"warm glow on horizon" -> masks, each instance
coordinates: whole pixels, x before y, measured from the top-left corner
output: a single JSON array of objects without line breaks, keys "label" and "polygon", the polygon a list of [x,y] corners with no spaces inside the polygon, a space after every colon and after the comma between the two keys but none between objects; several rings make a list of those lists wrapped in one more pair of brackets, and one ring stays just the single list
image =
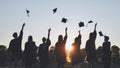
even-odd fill
[{"label": "warm glow on horizon", "polygon": [[70,56],[72,48],[71,49],[67,48],[69,49],[66,49],[66,61],[69,63],[71,63],[71,57]]},{"label": "warm glow on horizon", "polygon": [[66,53],[66,61],[69,63],[71,63],[70,52],[71,54],[72,48],[70,40],[67,40],[66,47],[65,45]]},{"label": "warm glow on horizon", "polygon": [[72,46],[70,45],[66,45],[65,49],[68,51],[71,51],[72,50]]}]

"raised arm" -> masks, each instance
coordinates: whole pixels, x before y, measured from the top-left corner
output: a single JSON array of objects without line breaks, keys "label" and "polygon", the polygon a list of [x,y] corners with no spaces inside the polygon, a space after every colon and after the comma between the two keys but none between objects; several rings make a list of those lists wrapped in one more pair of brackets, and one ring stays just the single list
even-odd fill
[{"label": "raised arm", "polygon": [[96,30],[96,28],[97,24],[96,22],[94,29],[95,32]]},{"label": "raised arm", "polygon": [[22,29],[21,29],[19,37],[22,38],[24,26],[25,26],[25,22],[22,26]]},{"label": "raised arm", "polygon": [[22,26],[22,28],[20,32],[20,36],[21,35],[23,34],[23,30],[25,25],[25,22]]},{"label": "raised arm", "polygon": [[25,24],[25,22],[22,26],[21,32],[22,31],[23,31]]},{"label": "raised arm", "polygon": [[80,36],[80,29],[78,32]]},{"label": "raised arm", "polygon": [[68,28],[66,26],[65,31],[65,36],[69,36],[67,34],[67,30]]},{"label": "raised arm", "polygon": [[81,34],[79,29],[78,33],[79,31],[79,34],[77,38],[78,38],[77,42],[80,46],[81,42]]},{"label": "raised arm", "polygon": [[79,32],[78,39],[81,39],[81,34],[79,29],[78,34]]},{"label": "raised arm", "polygon": [[64,40],[67,40],[67,35],[68,37],[67,32],[67,28],[68,30],[67,26],[65,29],[65,33]]},{"label": "raised arm", "polygon": [[94,28],[93,37],[94,41],[96,39],[97,35],[96,29],[97,23],[96,23]]},{"label": "raised arm", "polygon": [[47,46],[50,46],[51,44],[50,37],[49,39],[50,35],[51,28],[49,28],[48,30],[48,34],[47,43],[46,41]]},{"label": "raised arm", "polygon": [[49,28],[48,31],[48,38],[49,40],[51,28]]}]

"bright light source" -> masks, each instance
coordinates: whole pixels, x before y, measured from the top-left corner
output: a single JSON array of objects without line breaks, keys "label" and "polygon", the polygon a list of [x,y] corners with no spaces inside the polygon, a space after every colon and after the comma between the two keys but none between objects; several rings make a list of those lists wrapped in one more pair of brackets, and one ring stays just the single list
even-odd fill
[{"label": "bright light source", "polygon": [[70,45],[66,45],[65,49],[66,47],[66,50],[71,51],[72,50],[72,46]]}]

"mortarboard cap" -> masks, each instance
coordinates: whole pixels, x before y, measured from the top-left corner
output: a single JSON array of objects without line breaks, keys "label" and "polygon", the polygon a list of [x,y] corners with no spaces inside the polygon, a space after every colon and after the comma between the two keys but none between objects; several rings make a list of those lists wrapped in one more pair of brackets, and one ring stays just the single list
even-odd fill
[{"label": "mortarboard cap", "polygon": [[29,14],[30,12],[27,8],[26,10],[27,15],[29,18]]},{"label": "mortarboard cap", "polygon": [[87,22],[89,23],[93,23],[93,21],[91,20],[89,21]]},{"label": "mortarboard cap", "polygon": [[58,8],[54,8],[53,10],[53,14],[56,13],[57,9]]},{"label": "mortarboard cap", "polygon": [[79,27],[83,27],[84,26],[84,22],[80,22],[79,25]]},{"label": "mortarboard cap", "polygon": [[67,21],[67,19],[66,18],[62,18],[61,22],[66,23]]},{"label": "mortarboard cap", "polygon": [[30,13],[30,11],[26,9],[26,12],[29,13]]},{"label": "mortarboard cap", "polygon": [[102,36],[103,36],[103,35],[102,31],[99,31],[99,35]]}]

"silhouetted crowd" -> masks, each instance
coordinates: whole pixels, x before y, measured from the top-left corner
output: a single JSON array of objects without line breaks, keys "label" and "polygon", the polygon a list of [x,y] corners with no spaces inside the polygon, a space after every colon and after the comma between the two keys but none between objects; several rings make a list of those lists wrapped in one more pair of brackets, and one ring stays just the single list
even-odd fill
[{"label": "silhouetted crowd", "polygon": [[[9,58],[10,64],[10,68],[16,68],[16,66],[20,68],[21,68],[22,65],[21,65],[23,61],[22,62],[22,58],[24,55],[25,68],[32,68],[32,65],[36,59],[37,55],[39,57],[40,65],[39,63],[40,67],[41,68],[47,68],[49,63],[49,46],[51,45],[50,34],[51,29],[52,28],[48,29],[48,34],[47,38],[45,37],[42,38],[43,43],[40,44],[39,47],[37,47],[35,41],[34,43],[33,38],[30,34],[30,36],[28,36],[28,40],[25,44],[25,48],[23,52],[22,51],[21,47],[23,35],[23,29],[24,31],[25,22],[22,26],[22,28],[19,35],[16,32],[14,33],[13,34],[14,39],[11,40],[9,46],[7,50],[9,54],[10,60]],[[55,53],[57,64],[57,68],[64,68],[64,64],[66,63],[66,52],[65,47],[67,40],[68,36],[67,32],[68,28],[65,28],[65,35],[64,37],[61,35],[58,36],[58,40],[55,45]],[[96,28],[97,24],[96,22],[94,29],[94,31],[89,34],[89,38],[86,43],[85,50],[87,55],[88,67],[90,68],[94,68],[94,64],[96,59],[96,49],[95,45],[96,46],[95,42],[97,35],[97,33]],[[73,68],[80,68],[80,63],[82,63],[82,56],[80,52],[80,49],[82,41],[81,40],[82,36],[79,30],[79,33],[77,37],[75,37],[74,41],[71,46],[72,46],[72,49],[70,55],[71,61],[71,65],[72,63]],[[102,50],[103,64],[104,68],[111,68],[111,49],[110,51],[111,44],[109,40],[109,37],[108,36],[104,36],[104,41],[102,45]]]}]

